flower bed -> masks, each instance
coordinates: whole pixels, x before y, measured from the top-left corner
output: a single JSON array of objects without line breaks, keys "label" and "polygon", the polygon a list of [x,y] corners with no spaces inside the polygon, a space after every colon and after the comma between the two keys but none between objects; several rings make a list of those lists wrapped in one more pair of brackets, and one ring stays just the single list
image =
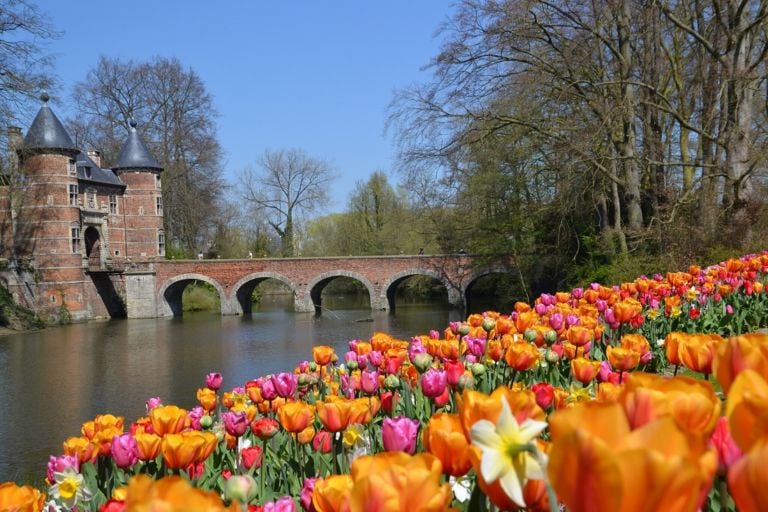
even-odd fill
[{"label": "flower bed", "polygon": [[321,345],[291,373],[263,376],[223,392],[221,374],[210,373],[197,393],[198,406],[188,411],[154,398],[147,401],[147,415],[127,424],[123,417],[105,414],[83,424],[81,436],[64,440],[62,453],[49,457],[46,490],[8,483],[0,485],[0,510],[256,510],[275,511],[450,510],[518,510],[621,511],[768,510],[768,359],[768,334],[745,334],[768,324],[768,297],[764,292],[768,258],[768,252],[727,261],[709,268],[645,277],[613,287],[597,285],[539,297],[533,305],[518,303],[510,314],[488,312],[404,342],[379,332],[367,341],[353,340],[344,355]]}]

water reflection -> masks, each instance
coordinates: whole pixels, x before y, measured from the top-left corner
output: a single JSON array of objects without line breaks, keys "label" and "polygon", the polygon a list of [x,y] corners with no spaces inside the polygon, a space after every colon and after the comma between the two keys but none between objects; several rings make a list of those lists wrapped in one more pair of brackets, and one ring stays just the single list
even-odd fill
[{"label": "water reflection", "polygon": [[144,402],[148,397],[159,396],[167,403],[175,403],[188,408],[195,405],[195,392],[208,371],[221,371],[227,388],[264,374],[291,369],[299,360],[311,357],[311,347],[316,344],[332,345],[342,354],[349,339],[368,339],[374,331],[384,331],[401,338],[443,328],[451,321],[462,318],[462,312],[432,306],[400,305],[395,313],[373,312],[337,298],[324,298],[325,311],[321,317],[287,311],[285,298],[265,299],[257,312],[246,317],[222,317],[218,314],[198,313],[180,318],[99,322],[75,325],[0,338],[0,446],[0,481],[39,482],[43,476],[48,455],[60,453],[63,439],[79,434],[80,425],[97,414],[108,412],[126,416],[127,423],[144,414]]}]

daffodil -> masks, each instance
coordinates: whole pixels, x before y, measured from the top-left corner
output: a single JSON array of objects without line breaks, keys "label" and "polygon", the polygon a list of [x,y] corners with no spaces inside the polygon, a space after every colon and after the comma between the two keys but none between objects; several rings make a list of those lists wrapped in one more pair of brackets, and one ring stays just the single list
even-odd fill
[{"label": "daffodil", "polygon": [[470,429],[471,442],[480,448],[482,453],[480,469],[483,480],[489,484],[499,480],[501,486],[508,497],[520,506],[524,508],[523,487],[527,479],[545,479],[545,459],[543,454],[536,454],[535,439],[543,429],[547,427],[547,423],[528,418],[519,425],[511,410],[506,398],[502,396],[502,410],[496,424],[484,419],[476,422]]},{"label": "daffodil", "polygon": [[91,493],[86,485],[82,474],[78,473],[74,468],[67,468],[63,471],[54,473],[55,483],[49,488],[49,495],[62,504],[68,509],[72,509],[79,503],[91,500]]}]

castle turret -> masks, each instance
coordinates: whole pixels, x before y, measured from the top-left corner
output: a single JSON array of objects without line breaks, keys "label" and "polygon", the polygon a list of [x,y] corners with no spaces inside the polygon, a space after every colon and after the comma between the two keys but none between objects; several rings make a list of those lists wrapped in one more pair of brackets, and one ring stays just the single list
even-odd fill
[{"label": "castle turret", "polygon": [[135,121],[131,121],[129,136],[119,154],[116,162],[112,169],[126,186],[124,198],[125,244],[125,256],[133,260],[165,256],[165,235],[163,229],[163,202],[160,175],[163,169],[151,153],[137,131]]},{"label": "castle turret", "polygon": [[75,159],[79,152],[61,123],[48,104],[49,96],[45,93],[41,97],[43,103],[23,141],[20,151],[20,162],[24,170],[26,188],[23,226],[26,238],[31,245],[30,250],[41,278],[42,288],[38,296],[39,302],[54,311],[64,307],[71,311],[81,310],[84,303],[82,283],[83,277],[83,259],[85,252],[80,214],[82,196],[79,190]]}]

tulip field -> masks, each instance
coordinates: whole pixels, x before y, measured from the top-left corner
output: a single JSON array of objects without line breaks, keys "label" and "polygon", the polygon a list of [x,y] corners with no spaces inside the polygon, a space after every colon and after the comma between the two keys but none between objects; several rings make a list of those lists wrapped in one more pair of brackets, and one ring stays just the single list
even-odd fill
[{"label": "tulip field", "polygon": [[61,452],[50,456],[43,488],[0,483],[0,510],[37,511],[81,510],[118,511],[179,510],[304,511],[537,511],[602,512],[764,511],[768,510],[768,334],[759,333],[768,323],[768,251],[701,268],[652,276],[613,286],[597,284],[538,297],[533,304],[517,303],[513,311],[476,313],[443,329],[401,340],[379,332],[367,340],[351,340],[346,354],[320,345],[291,371],[234,383],[215,371],[201,378],[196,407],[190,411],[148,396],[146,416],[128,420],[112,410],[83,423],[80,436],[63,440]]}]

